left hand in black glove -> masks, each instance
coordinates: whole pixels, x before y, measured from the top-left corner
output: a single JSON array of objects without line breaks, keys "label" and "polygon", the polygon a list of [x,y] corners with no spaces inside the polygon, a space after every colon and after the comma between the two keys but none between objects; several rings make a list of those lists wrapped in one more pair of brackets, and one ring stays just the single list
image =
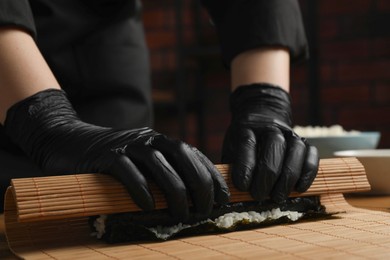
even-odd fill
[{"label": "left hand in black glove", "polygon": [[97,126],[83,122],[77,115],[63,91],[50,89],[38,93],[19,102],[11,107],[8,111],[5,126],[8,135],[24,150],[26,154],[36,162],[45,173],[54,174],[97,173],[106,173],[118,179],[127,189],[132,198],[142,209],[149,210],[154,209],[154,199],[148,187],[147,178],[154,180],[165,196],[172,218],[183,221],[189,217],[189,206],[188,199],[192,200],[195,214],[201,217],[208,217],[215,203],[226,204],[229,198],[229,190],[224,180],[212,163],[197,149],[181,141],[172,139],[149,128],[143,128],[128,130],[121,130]]},{"label": "left hand in black glove", "polygon": [[283,202],[292,191],[304,192],[309,188],[316,176],[319,162],[317,149],[307,143],[305,139],[299,137],[291,128],[292,124],[290,100],[288,93],[278,87],[266,84],[254,84],[239,87],[231,94],[230,105],[232,116],[232,121],[226,134],[223,149],[222,162],[232,164],[232,179],[235,186],[242,191],[250,191],[253,198],[260,201],[270,197],[276,202]]}]

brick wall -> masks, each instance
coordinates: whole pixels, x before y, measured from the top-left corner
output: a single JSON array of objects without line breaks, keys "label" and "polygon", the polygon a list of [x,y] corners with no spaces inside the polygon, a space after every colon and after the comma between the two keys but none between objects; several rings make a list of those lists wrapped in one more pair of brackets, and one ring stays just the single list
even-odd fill
[{"label": "brick wall", "polygon": [[[183,56],[183,64],[181,70],[185,73],[183,83],[184,97],[180,95],[179,100],[184,98],[187,104],[186,109],[186,132],[185,141],[199,148],[216,163],[220,158],[220,148],[222,143],[224,132],[231,118],[228,112],[229,75],[222,65],[218,51],[216,38],[213,27],[209,23],[207,13],[202,9],[200,14],[199,25],[201,29],[201,36],[197,37],[196,27],[194,15],[196,2],[192,0],[183,0],[182,5],[183,25],[183,45],[186,52]],[[177,80],[177,35],[174,5],[176,1],[165,1],[152,0],[143,2],[144,8],[144,22],[147,42],[149,46],[151,63],[153,88],[155,92],[170,91],[176,94]],[[161,103],[157,101],[155,105],[155,129],[172,137],[181,138],[179,118],[175,104]],[[198,133],[199,129],[199,113],[203,113],[203,131],[205,132],[203,146],[199,141]],[[199,45],[207,48],[199,50]],[[204,111],[199,111],[202,106]]]},{"label": "brick wall", "polygon": [[[314,85],[309,76],[316,78],[319,95],[317,104],[318,114],[317,122],[322,125],[340,124],[349,130],[354,129],[364,131],[380,131],[382,135],[379,147],[390,149],[390,0],[318,0],[316,8],[317,28],[308,30],[309,39],[316,39],[317,44],[311,47],[313,57],[317,57],[316,70],[310,70],[311,63],[298,64],[292,68],[292,91],[291,91],[295,124],[306,125],[313,123],[310,89]],[[229,122],[229,117],[227,100],[229,92],[229,74],[223,67],[217,53],[213,49],[207,54],[186,55],[182,67],[185,72],[184,79],[185,97],[188,102],[186,127],[187,133],[185,140],[194,145],[200,145],[197,138],[197,112],[200,106],[204,107],[205,143],[202,149],[214,162],[218,162],[224,132]],[[144,18],[147,40],[150,50],[153,84],[154,90],[175,90],[177,73],[177,60],[174,1],[144,0]],[[194,0],[183,0],[183,29],[184,47],[189,48],[200,46],[214,46],[216,42],[215,34],[208,22],[207,14],[202,11],[200,21],[201,37],[197,36],[194,21]],[[171,136],[180,137],[180,131],[175,106],[160,105],[156,104],[156,129]],[[306,26],[308,26],[311,11],[308,0],[300,0]],[[205,97],[198,99],[199,84],[205,87],[199,89]]]},{"label": "brick wall", "polygon": [[363,131],[380,131],[382,136],[380,148],[390,148],[390,42],[390,1],[380,0],[358,0],[354,1],[350,0],[328,1],[318,1],[318,31],[317,36],[318,42],[319,74],[320,106],[322,124],[327,125],[337,123],[348,129],[355,129]]}]

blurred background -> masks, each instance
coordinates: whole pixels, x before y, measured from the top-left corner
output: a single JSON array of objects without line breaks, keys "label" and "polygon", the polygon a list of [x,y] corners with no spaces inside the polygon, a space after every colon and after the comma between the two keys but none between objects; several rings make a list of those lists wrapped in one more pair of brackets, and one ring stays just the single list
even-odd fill
[{"label": "blurred background", "polygon": [[[347,130],[372,131],[380,131],[381,137],[378,148],[390,148],[390,0],[301,0],[300,3],[311,51],[311,59],[304,63],[295,65],[291,71],[291,90],[294,125],[316,125],[327,126],[338,124]],[[228,103],[230,81],[228,71],[224,68],[220,58],[215,32],[204,9],[202,9],[197,0],[143,0],[144,10],[143,16],[152,69],[153,95],[155,107],[155,129],[170,136],[180,138],[200,149],[215,163],[220,162],[220,152],[224,134],[230,119]]]}]

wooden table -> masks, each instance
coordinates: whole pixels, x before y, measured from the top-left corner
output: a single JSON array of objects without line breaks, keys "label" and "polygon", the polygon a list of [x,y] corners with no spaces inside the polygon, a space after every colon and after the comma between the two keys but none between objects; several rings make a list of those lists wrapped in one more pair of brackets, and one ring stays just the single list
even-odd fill
[{"label": "wooden table", "polygon": [[[373,210],[378,210],[390,212],[390,196],[384,196],[362,195],[358,195],[352,194],[354,195],[346,195],[346,198],[349,203],[354,206],[368,209]],[[9,249],[6,241],[5,232],[4,221],[4,217],[1,213],[0,218],[0,259],[5,260],[14,260],[19,258],[15,257]]]}]

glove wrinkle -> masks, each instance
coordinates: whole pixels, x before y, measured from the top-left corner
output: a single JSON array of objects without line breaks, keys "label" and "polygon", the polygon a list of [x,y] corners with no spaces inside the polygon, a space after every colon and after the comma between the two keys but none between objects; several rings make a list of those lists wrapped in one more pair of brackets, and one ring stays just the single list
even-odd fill
[{"label": "glove wrinkle", "polygon": [[122,154],[122,155],[126,154],[127,145],[122,146],[124,147],[120,147],[111,149],[111,151],[117,154]]},{"label": "glove wrinkle", "polygon": [[[110,157],[112,158],[109,164],[106,169],[102,168],[102,173],[109,173],[118,180],[125,185],[130,195],[133,199],[137,205],[138,205],[144,210],[153,210],[155,207],[153,196],[151,194],[147,182],[145,178],[138,169],[136,165],[127,157],[123,155],[113,155],[112,156],[113,152]],[[130,171],[133,174],[129,174]]]},{"label": "glove wrinkle", "polygon": [[307,146],[306,156],[306,160],[304,162],[303,167],[302,174],[299,179],[296,186],[296,191],[301,192],[305,192],[309,188],[311,184],[314,180],[317,174],[318,170],[319,161],[317,148],[313,146]]},{"label": "glove wrinkle", "polygon": [[251,181],[252,183],[253,173],[254,169],[248,166],[243,162],[237,161],[239,162],[234,163],[233,166],[232,170],[233,178],[233,182],[237,188],[241,191],[248,191],[250,187]]},{"label": "glove wrinkle", "polygon": [[237,136],[235,146],[238,148],[233,150],[235,159],[232,170],[233,176],[233,181],[237,188],[242,191],[248,191],[253,178],[253,173],[256,163],[256,156],[255,152],[257,148],[257,141],[254,132],[250,129],[244,127],[235,135]]},{"label": "glove wrinkle", "polygon": [[140,165],[143,173],[151,177],[162,190],[167,201],[169,212],[170,210],[171,215],[183,220],[187,219],[189,215],[187,193],[186,186],[178,174],[161,152],[149,146],[139,146],[137,147],[132,147],[133,151],[128,151],[128,155],[133,158],[136,163]]},{"label": "glove wrinkle", "polygon": [[211,173],[211,177],[213,181],[213,183],[216,188],[215,190],[214,188],[214,194],[215,200],[218,204],[223,205],[224,205],[229,202],[230,192],[228,187],[222,176],[217,170],[208,158],[203,154],[196,148],[192,146],[192,149],[202,163],[206,166],[207,170]]},{"label": "glove wrinkle", "polygon": [[296,135],[292,135],[288,140],[288,145],[286,154],[286,158],[283,164],[282,174],[280,178],[277,182],[271,196],[275,202],[282,202],[286,200],[288,196],[294,189],[297,183],[301,172],[303,176],[302,170],[306,153],[306,146],[300,138]]}]

